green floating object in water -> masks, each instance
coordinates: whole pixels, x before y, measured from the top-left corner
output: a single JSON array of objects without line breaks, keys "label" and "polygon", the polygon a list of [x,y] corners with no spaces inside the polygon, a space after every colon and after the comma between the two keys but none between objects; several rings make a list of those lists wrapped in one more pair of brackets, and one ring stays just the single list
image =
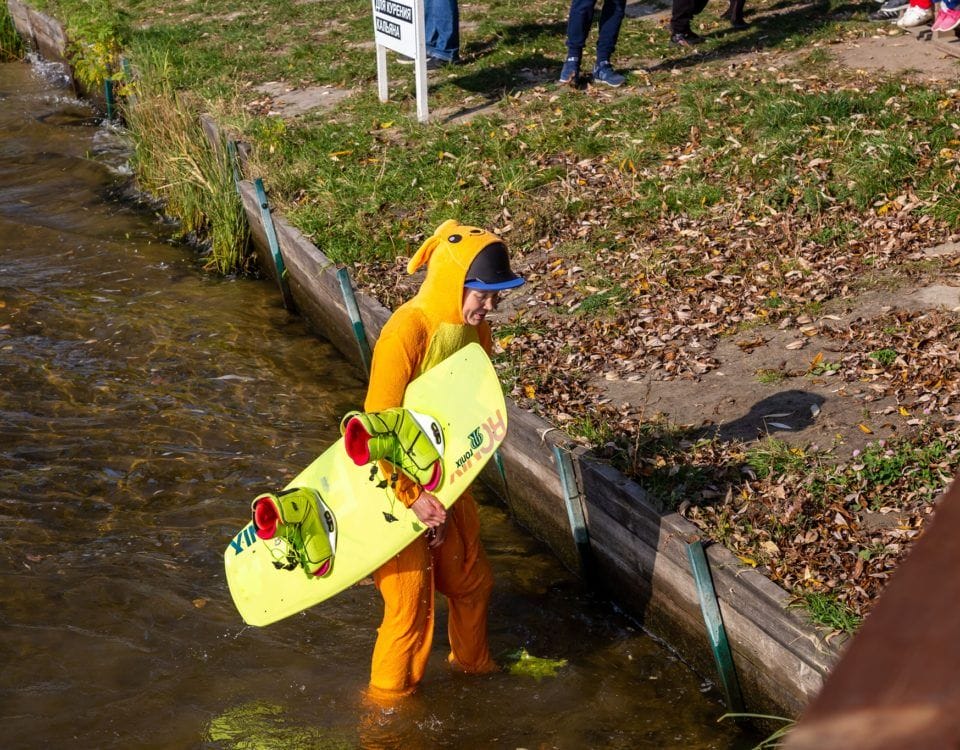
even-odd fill
[{"label": "green floating object in water", "polygon": [[509,663],[508,672],[515,675],[529,676],[539,680],[545,677],[557,677],[557,671],[567,665],[567,659],[552,659],[537,657],[528,653],[526,649],[522,648],[505,656]]},{"label": "green floating object in water", "polygon": [[282,747],[286,750],[310,750],[321,747],[325,750],[352,750],[356,745],[342,733],[321,728],[290,724],[283,707],[264,703],[250,703],[229,709],[211,721],[208,728],[208,739],[220,747],[231,750],[275,750]]}]

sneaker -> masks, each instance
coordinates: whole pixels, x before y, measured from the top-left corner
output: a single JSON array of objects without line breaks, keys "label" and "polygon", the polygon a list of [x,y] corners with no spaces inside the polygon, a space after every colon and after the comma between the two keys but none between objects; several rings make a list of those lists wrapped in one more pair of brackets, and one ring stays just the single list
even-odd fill
[{"label": "sneaker", "polygon": [[932,27],[933,31],[939,31],[946,32],[955,29],[960,23],[960,6],[953,9],[946,7],[946,5],[941,5],[941,9]]},{"label": "sneaker", "polygon": [[932,8],[921,8],[914,5],[910,5],[901,17],[895,22],[897,26],[905,29],[925,25],[929,23],[933,20],[933,12]]},{"label": "sneaker", "polygon": [[579,57],[570,56],[566,58],[560,73],[558,81],[562,84],[569,84],[576,85],[579,77],[580,61]]},{"label": "sneaker", "polygon": [[692,31],[691,31],[673,33],[670,38],[670,43],[677,46],[687,47],[697,45],[703,42],[704,38]]},{"label": "sneaker", "polygon": [[[454,64],[454,61],[435,57],[427,55],[426,69],[430,71],[439,69],[447,65]],[[396,62],[402,65],[412,65],[415,63],[415,59],[407,56],[398,54],[396,57]]]},{"label": "sneaker", "polygon": [[384,458],[428,491],[437,488],[442,477],[442,465],[439,459],[443,446],[442,432],[437,421],[403,408],[397,407],[378,412],[350,412],[342,419],[341,426],[345,450],[358,467]]},{"label": "sneaker", "polygon": [[333,552],[330,535],[334,531],[332,515],[326,513],[326,528],[318,510],[318,498],[315,491],[307,488],[296,488],[277,494],[267,493],[257,497],[252,504],[253,523],[258,537],[267,541],[278,536],[287,543],[285,553],[274,561],[275,567],[290,570],[301,567],[309,577],[326,575],[332,570]]},{"label": "sneaker", "polygon": [[625,81],[625,77],[615,71],[609,61],[599,61],[593,69],[593,79],[594,83],[603,83],[612,87],[620,87]]},{"label": "sneaker", "polygon": [[886,0],[877,11],[869,14],[868,18],[872,21],[895,21],[909,4],[909,0]]}]

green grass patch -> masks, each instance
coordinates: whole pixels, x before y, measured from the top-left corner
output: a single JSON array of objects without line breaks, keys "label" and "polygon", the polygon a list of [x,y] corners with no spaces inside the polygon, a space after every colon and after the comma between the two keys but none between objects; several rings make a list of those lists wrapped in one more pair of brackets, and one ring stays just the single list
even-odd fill
[{"label": "green grass patch", "polygon": [[858,630],[862,622],[862,617],[832,594],[817,592],[807,592],[799,595],[797,603],[805,609],[813,621],[825,627],[838,631],[852,634]]},{"label": "green grass patch", "polygon": [[773,438],[769,438],[756,445],[746,451],[746,463],[756,474],[760,478],[768,478],[772,476],[777,476],[790,472],[803,471],[807,468],[808,456],[803,449],[792,446],[781,440]]},{"label": "green grass patch", "polygon": [[782,382],[786,377],[785,373],[781,370],[778,369],[762,368],[756,371],[756,376],[759,383],[766,384],[777,384]]},{"label": "green grass patch", "polygon": [[898,355],[894,349],[886,348],[874,351],[869,354],[869,358],[873,360],[882,367],[888,367],[894,363]]},{"label": "green grass patch", "polygon": [[14,25],[13,21],[6,3],[0,4],[0,62],[16,60],[21,58],[25,51],[22,40]]}]

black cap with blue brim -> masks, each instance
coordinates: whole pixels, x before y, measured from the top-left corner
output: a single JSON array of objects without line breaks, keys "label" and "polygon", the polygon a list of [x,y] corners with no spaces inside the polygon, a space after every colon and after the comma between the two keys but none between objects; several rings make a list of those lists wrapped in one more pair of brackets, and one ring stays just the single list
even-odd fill
[{"label": "black cap with blue brim", "polygon": [[508,251],[505,245],[499,242],[495,242],[486,246],[476,255],[467,272],[464,286],[471,289],[486,291],[501,291],[515,288],[525,283],[524,278],[512,272],[510,268]]}]

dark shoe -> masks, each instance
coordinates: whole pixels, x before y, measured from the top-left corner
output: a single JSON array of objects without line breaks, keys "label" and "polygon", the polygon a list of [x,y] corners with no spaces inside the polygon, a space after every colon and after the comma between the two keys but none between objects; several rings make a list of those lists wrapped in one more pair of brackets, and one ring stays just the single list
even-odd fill
[{"label": "dark shoe", "polygon": [[397,54],[396,58],[396,62],[403,65],[413,65],[415,61],[414,58],[409,57],[404,55]]},{"label": "dark shoe", "polygon": [[670,38],[671,44],[678,46],[688,47],[700,44],[704,41],[704,38],[692,31],[688,31],[686,32],[677,32],[672,34]]},{"label": "dark shoe", "polygon": [[433,71],[438,70],[452,62],[436,57],[428,56],[426,66],[427,71]]},{"label": "dark shoe", "polygon": [[558,80],[562,84],[571,84],[576,86],[579,78],[580,58],[571,56],[566,58]]},{"label": "dark shoe", "polygon": [[601,83],[613,87],[619,87],[624,83],[625,77],[614,70],[609,61],[599,61],[593,70],[593,79],[594,83]]},{"label": "dark shoe", "polygon": [[909,0],[886,0],[878,10],[868,15],[869,20],[880,22],[897,20],[909,4]]},{"label": "dark shoe", "polygon": [[749,29],[751,26],[751,24],[742,18],[731,18],[731,29],[739,31]]}]

